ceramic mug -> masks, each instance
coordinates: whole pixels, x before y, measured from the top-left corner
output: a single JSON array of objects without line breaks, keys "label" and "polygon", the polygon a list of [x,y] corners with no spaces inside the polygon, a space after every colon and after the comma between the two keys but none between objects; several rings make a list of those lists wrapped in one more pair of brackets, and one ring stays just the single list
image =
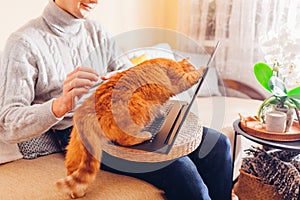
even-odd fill
[{"label": "ceramic mug", "polygon": [[271,132],[277,132],[281,133],[285,132],[287,116],[286,113],[278,111],[270,111],[266,113],[266,131]]}]

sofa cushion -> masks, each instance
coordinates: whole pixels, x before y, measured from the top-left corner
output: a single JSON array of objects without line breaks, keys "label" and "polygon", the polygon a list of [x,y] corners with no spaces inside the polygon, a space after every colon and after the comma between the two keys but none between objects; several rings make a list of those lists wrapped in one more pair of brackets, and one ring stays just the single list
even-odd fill
[{"label": "sofa cushion", "polygon": [[59,152],[62,150],[61,149],[52,131],[49,131],[45,133],[30,140],[18,143],[18,144],[20,151],[25,159],[33,159],[35,158],[53,153]]},{"label": "sofa cushion", "polygon": [[[214,97],[201,97],[197,98],[197,104],[199,112],[199,117],[202,122],[204,126],[212,128],[216,130],[220,131],[229,138],[231,142],[232,148],[234,144],[234,133],[233,124],[235,120],[239,119],[239,113],[244,116],[255,116],[258,108],[262,101],[258,100],[250,99],[245,99],[233,97],[221,97],[218,96]],[[246,139],[238,135],[236,145],[236,150],[234,168],[234,179],[237,178],[242,159],[246,153],[243,151],[253,146],[259,145]]]},{"label": "sofa cushion", "polygon": [[[49,199],[49,200],[58,199],[69,199],[68,195],[62,193],[55,188],[54,184],[57,180],[66,176],[66,170],[64,166],[64,155],[57,153],[37,158],[33,160],[27,160],[23,159],[9,163],[0,165],[1,176],[0,177],[0,189],[1,199],[40,199],[44,200]],[[122,175],[115,174],[101,170],[97,175],[96,180],[91,185],[87,194],[83,199],[89,199],[93,200],[102,199],[108,200],[111,199],[115,200],[120,199],[136,200],[143,199],[155,200],[164,199],[163,192],[152,185],[148,183],[138,179]]]}]

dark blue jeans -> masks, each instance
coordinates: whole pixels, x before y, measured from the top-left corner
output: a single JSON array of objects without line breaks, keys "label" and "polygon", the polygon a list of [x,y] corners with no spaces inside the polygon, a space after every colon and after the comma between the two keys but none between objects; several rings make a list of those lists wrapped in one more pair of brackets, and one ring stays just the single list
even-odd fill
[{"label": "dark blue jeans", "polygon": [[[202,141],[200,145],[195,151],[188,155],[177,159],[171,162],[165,163],[163,167],[159,167],[155,170],[141,173],[129,172],[120,170],[110,165],[102,164],[101,169],[138,178],[146,181],[165,191],[166,199],[175,200],[181,200],[185,199],[192,200],[231,200],[232,178],[232,164],[230,143],[228,138],[217,131],[204,127]],[[119,166],[124,165],[137,169],[139,166],[146,167],[143,165],[152,165],[150,164],[132,162],[112,157],[104,153],[104,159],[110,159]]]}]

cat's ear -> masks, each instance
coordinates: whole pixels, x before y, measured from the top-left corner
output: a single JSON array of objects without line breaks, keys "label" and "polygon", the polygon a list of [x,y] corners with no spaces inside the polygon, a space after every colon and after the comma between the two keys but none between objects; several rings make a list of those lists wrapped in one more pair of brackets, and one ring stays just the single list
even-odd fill
[{"label": "cat's ear", "polygon": [[182,61],[184,63],[189,63],[190,57],[191,56],[189,56],[185,57]]},{"label": "cat's ear", "polygon": [[189,61],[190,57],[186,57],[184,58],[180,61],[179,62],[182,66],[186,66],[191,65]]}]

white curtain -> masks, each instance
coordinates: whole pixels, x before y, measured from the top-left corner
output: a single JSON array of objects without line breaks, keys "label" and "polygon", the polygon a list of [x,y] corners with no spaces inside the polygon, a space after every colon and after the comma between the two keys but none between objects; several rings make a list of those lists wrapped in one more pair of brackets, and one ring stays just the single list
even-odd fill
[{"label": "white curtain", "polygon": [[218,40],[221,41],[221,48],[216,58],[216,66],[220,76],[223,78],[228,78],[245,82],[249,84],[256,81],[253,74],[253,64],[259,61],[264,61],[264,56],[260,48],[259,39],[270,31],[279,32],[283,27],[291,29],[291,34],[300,36],[300,0],[178,0],[179,4],[179,8],[178,30],[186,34],[208,49],[214,46]]}]

